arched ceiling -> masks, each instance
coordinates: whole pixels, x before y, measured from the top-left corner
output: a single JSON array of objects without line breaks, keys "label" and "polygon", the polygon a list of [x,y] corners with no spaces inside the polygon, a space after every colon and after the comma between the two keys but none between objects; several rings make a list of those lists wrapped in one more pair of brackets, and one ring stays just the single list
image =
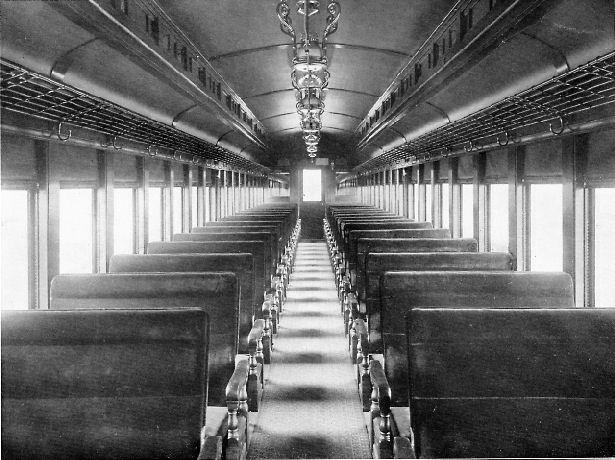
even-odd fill
[{"label": "arched ceiling", "polygon": [[[273,152],[280,157],[305,157],[305,146],[301,139],[298,116],[295,111],[295,97],[290,78],[291,49],[289,37],[281,33],[276,12],[277,1],[213,0],[161,0],[160,5],[193,42],[198,45],[212,64],[247,104],[266,129]],[[342,11],[338,30],[328,41],[329,68],[331,75],[325,101],[322,136],[319,146],[319,156],[326,157],[346,156],[355,146],[358,139],[354,134],[360,122],[410,57],[437,26],[456,1],[450,0],[413,0],[410,9],[407,0],[388,0],[384,2],[369,0],[340,0]],[[291,1],[292,17],[296,19],[295,2]],[[321,9],[327,3],[322,0]]]},{"label": "arched ceiling", "polygon": [[[486,137],[481,125],[452,137],[446,134],[479,113],[553,79],[559,80],[582,66],[590,66],[583,73],[592,83],[592,60],[609,58],[615,49],[612,0],[337,0],[342,7],[338,30],[326,40],[330,75],[317,154],[358,171],[433,151],[462,146],[469,139]],[[210,148],[225,150],[239,159],[271,168],[307,159],[290,75],[292,54],[291,39],[281,31],[276,11],[278,0],[157,0],[44,2],[0,2],[0,58],[101,99],[208,143]],[[547,102],[541,98],[537,119],[522,118],[528,107],[508,111],[496,123],[494,132],[559,116],[562,106],[557,90]],[[295,25],[300,20],[296,13],[296,0],[288,0]],[[323,24],[327,0],[320,0],[320,20]],[[598,106],[591,88],[582,96]],[[578,105],[569,110],[587,110],[590,106]],[[534,112],[537,104],[527,103]]]}]

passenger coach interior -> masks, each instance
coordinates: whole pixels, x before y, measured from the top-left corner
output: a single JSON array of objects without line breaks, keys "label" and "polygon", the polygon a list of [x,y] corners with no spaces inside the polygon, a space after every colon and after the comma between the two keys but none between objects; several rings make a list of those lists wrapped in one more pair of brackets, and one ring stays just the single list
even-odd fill
[{"label": "passenger coach interior", "polygon": [[615,8],[610,0],[115,0],[47,1],[0,1],[1,213],[1,453],[6,459],[36,459],[527,458],[614,457],[615,449]]}]

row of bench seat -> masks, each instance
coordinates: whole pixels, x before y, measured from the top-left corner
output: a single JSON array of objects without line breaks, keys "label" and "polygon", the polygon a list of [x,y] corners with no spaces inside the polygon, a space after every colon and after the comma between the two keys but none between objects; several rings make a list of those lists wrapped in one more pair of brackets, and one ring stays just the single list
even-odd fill
[{"label": "row of bench seat", "polygon": [[426,228],[431,224],[413,222],[365,205],[329,206],[323,223],[339,293],[351,360],[357,367],[357,381],[375,458],[526,457],[614,456],[615,452],[615,390],[612,384],[615,370],[615,309],[575,309],[572,280],[566,273],[514,272],[510,253],[479,253],[476,240],[451,238],[447,230]]},{"label": "row of bench seat", "polygon": [[271,205],[254,209],[175,237],[172,242],[149,243],[147,255],[116,255],[111,258],[109,274],[61,275],[53,279],[50,291],[50,311],[2,312],[2,453],[10,458],[245,458],[249,441],[249,412],[258,411],[263,389],[265,365],[271,363],[273,339],[293,264],[300,227],[296,207]]}]

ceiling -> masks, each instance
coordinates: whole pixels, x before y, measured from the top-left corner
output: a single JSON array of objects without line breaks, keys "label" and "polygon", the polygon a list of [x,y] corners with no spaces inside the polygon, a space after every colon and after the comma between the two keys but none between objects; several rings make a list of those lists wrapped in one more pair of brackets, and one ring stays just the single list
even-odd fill
[{"label": "ceiling", "polygon": [[[280,158],[305,157],[305,146],[302,141],[298,115],[295,110],[296,101],[290,78],[291,60],[290,38],[281,32],[276,14],[277,1],[213,0],[161,0],[160,4],[167,13],[201,49],[210,62],[251,109],[264,126],[275,154]],[[414,0],[410,9],[407,0],[389,0],[383,3],[370,0],[340,0],[342,10],[338,31],[328,39],[329,68],[331,75],[325,101],[322,136],[319,146],[319,156],[333,158],[347,154],[356,144],[355,130],[368,111],[391,82],[396,74],[440,22],[455,2],[451,0]],[[293,7],[291,15],[295,23],[299,20]]]},{"label": "ceiling", "polygon": [[[275,0],[94,0],[75,2],[0,2],[1,59],[109,103],[161,125],[188,135],[207,146],[202,152],[195,146],[196,157],[211,158],[209,151],[221,151],[231,164],[251,163],[280,170],[307,158],[291,83],[292,40],[280,30]],[[355,169],[406,158],[414,151],[424,153],[436,149],[451,151],[468,141],[467,131],[442,145],[429,140],[435,131],[447,131],[477,113],[565,74],[615,50],[612,0],[339,0],[341,10],[338,30],[327,39],[330,78],[326,94],[318,156]],[[449,42],[437,66],[427,65],[427,55],[446,32]],[[460,17],[472,7],[475,12],[474,27],[464,40],[449,39],[460,36]],[[225,93],[212,96],[211,87],[200,82],[197,71],[203,65]],[[197,58],[194,68],[186,69],[171,43],[188,46],[190,55]],[[170,40],[153,39],[148,27],[150,15],[161,20],[160,28]],[[544,109],[540,119],[547,122],[560,113]],[[297,25],[296,0],[288,0],[293,21]],[[413,77],[416,62],[423,65],[422,81]],[[398,93],[385,115],[382,103]],[[125,128],[116,126],[110,135],[125,136]],[[187,149],[181,145],[169,147],[169,154]],[[399,82],[410,80],[410,85],[402,94]],[[81,114],[77,113],[66,118],[76,125]],[[319,36],[326,15],[320,12]],[[117,8],[122,4],[130,5],[126,13]],[[164,147],[159,138],[148,143]],[[328,0],[319,0],[322,11]],[[48,104],[60,104],[52,98]],[[416,142],[428,136],[426,143]]]}]

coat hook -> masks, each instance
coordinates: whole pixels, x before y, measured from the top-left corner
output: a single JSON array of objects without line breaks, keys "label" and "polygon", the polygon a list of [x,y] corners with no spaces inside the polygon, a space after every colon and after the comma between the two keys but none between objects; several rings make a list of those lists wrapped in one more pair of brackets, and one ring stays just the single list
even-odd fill
[{"label": "coat hook", "polygon": [[147,153],[152,157],[154,157],[158,155],[157,149],[153,151],[150,149],[152,149],[152,145],[148,145],[147,149]]},{"label": "coat hook", "polygon": [[123,148],[122,146],[118,147],[116,143],[117,141],[117,136],[114,136],[112,141],[112,145],[115,150],[121,150]]},{"label": "coat hook", "polygon": [[560,128],[559,130],[555,130],[553,127],[553,123],[550,123],[549,125],[549,129],[551,133],[555,135],[559,135],[562,134],[565,128],[565,126],[564,121],[562,116],[559,116],[558,118],[560,122]]},{"label": "coat hook", "polygon": [[192,162],[195,166],[196,165],[199,163],[199,159],[197,155],[193,155]]},{"label": "coat hook", "polygon": [[106,148],[111,146],[116,150],[120,150],[124,147],[120,146],[118,148],[117,143],[117,135],[113,136],[113,137],[111,142],[106,144],[102,143],[101,142],[101,146]]},{"label": "coat hook", "polygon": [[173,159],[177,161],[181,161],[181,154],[176,150],[174,150],[172,155]]},{"label": "coat hook", "polygon": [[473,140],[469,140],[467,144],[464,146],[464,150],[467,152],[470,152],[474,150],[475,148],[475,146]]},{"label": "coat hook", "polygon": [[509,132],[504,130],[505,142],[500,141],[500,136],[498,135],[496,139],[497,142],[499,146],[503,147],[507,145],[508,145],[510,139]]},{"label": "coat hook", "polygon": [[58,139],[65,143],[67,141],[71,138],[72,134],[72,130],[69,128],[67,136],[63,136],[61,132],[62,131],[62,127],[63,121],[59,122],[57,129],[57,135]]}]

